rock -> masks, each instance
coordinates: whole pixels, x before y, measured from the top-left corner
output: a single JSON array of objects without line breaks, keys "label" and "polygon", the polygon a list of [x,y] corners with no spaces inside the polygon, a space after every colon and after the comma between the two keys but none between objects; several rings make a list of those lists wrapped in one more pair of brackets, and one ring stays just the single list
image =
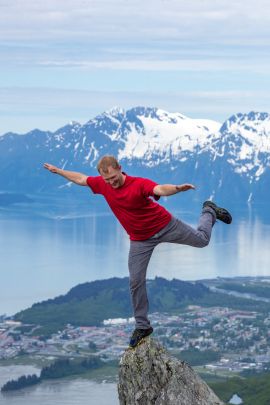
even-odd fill
[{"label": "rock", "polygon": [[152,338],[148,337],[138,346],[134,349],[127,349],[121,359],[120,364],[118,390],[120,405],[160,405],[164,404],[169,405],[225,405],[193,370],[188,364],[171,357],[161,345]]}]

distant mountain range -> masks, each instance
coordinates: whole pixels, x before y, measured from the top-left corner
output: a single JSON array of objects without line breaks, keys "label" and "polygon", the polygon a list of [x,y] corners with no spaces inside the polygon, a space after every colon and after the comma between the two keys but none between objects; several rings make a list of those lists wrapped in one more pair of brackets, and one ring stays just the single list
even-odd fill
[{"label": "distant mountain range", "polygon": [[148,177],[158,182],[173,183],[192,182],[198,187],[195,193],[190,193],[187,200],[185,196],[182,201],[201,201],[210,197],[223,201],[250,202],[258,203],[270,201],[270,117],[269,113],[253,112],[246,114],[239,113],[232,116],[222,124],[215,121],[191,119],[179,113],[169,113],[157,108],[136,107],[126,111],[116,108],[99,115],[83,125],[73,122],[54,132],[42,131],[36,129],[23,135],[8,133],[0,137],[0,191],[36,194],[60,193],[70,192],[70,185],[73,193],[77,194],[79,187],[73,186],[61,177],[52,175],[42,168],[43,162],[49,162],[65,169],[78,171],[91,175],[97,175],[96,165],[100,157],[105,154],[112,154],[119,158],[123,169],[131,175]]}]

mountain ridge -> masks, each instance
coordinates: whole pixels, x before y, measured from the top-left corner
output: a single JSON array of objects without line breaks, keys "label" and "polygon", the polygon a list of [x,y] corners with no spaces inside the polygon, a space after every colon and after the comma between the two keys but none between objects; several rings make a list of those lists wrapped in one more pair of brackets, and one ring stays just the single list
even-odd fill
[{"label": "mountain ridge", "polygon": [[96,116],[82,125],[76,122],[71,122],[54,132],[37,130],[33,130],[23,135],[8,133],[0,137],[0,190],[27,192],[32,194],[39,193],[58,193],[60,188],[62,193],[68,181],[56,176],[50,176],[42,168],[43,162],[48,161],[64,169],[83,172],[89,175],[97,175],[96,165],[100,157],[105,154],[115,155],[121,162],[123,169],[133,175],[141,177],[150,177],[159,182],[174,183],[193,182],[198,186],[196,194],[191,197],[195,200],[210,198],[218,198],[228,202],[233,198],[240,203],[265,202],[270,198],[270,192],[266,186],[270,179],[270,114],[263,112],[237,113],[228,118],[223,124],[216,121],[201,119],[191,119],[180,113],[170,113],[159,108],[143,107],[135,107],[126,111],[120,108],[114,108]]},{"label": "mountain ridge", "polygon": [[[99,325],[106,319],[132,316],[132,311],[129,288],[129,281],[128,277],[122,278],[115,277],[105,280],[98,280],[77,285],[69,290],[67,294],[51,299],[34,304],[29,308],[21,311],[15,315],[15,319],[25,323],[38,324],[47,329],[58,330],[65,325],[69,323],[80,326],[83,325],[87,326]],[[147,284],[152,311],[170,311],[175,308],[181,308],[185,300],[193,300],[202,298],[206,295],[211,294],[208,287],[199,282],[188,282],[174,279],[170,281],[160,277],[151,280],[147,280]],[[167,303],[168,293],[170,295],[170,299]]]},{"label": "mountain ridge", "polygon": [[[41,335],[54,332],[63,329],[67,324],[71,324],[75,326],[96,326],[101,325],[104,320],[115,318],[129,318],[132,314],[132,310],[129,287],[129,278],[112,277],[114,278],[82,283],[72,288],[64,295],[33,304],[30,308],[22,310],[14,315],[14,319],[28,324],[39,325],[40,329],[37,333]],[[261,302],[239,297],[235,297],[219,291],[214,291],[201,281],[185,281],[177,279],[168,280],[161,277],[154,277],[156,278],[146,280],[151,313],[158,312],[172,314],[178,313],[188,305],[212,306],[227,307],[250,311],[267,312],[270,308],[270,303],[266,302],[262,308]]]}]

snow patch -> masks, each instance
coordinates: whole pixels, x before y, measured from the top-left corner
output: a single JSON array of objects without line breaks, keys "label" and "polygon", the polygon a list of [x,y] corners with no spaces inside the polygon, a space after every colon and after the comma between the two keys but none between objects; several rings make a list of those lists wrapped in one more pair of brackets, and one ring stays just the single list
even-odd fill
[{"label": "snow patch", "polygon": [[93,164],[97,159],[99,155],[98,150],[95,148],[94,143],[95,142],[91,142],[90,147],[88,154],[84,159],[88,162],[92,155],[92,160],[90,162],[90,166],[93,166]]},{"label": "snow patch", "polygon": [[[160,156],[162,163],[171,156],[178,158],[182,152],[193,152],[200,149],[209,148],[214,136],[217,140],[220,135],[213,134],[208,128],[215,130],[220,127],[220,123],[208,120],[194,120],[177,113],[170,114],[165,111],[158,109],[155,116],[151,116],[139,115],[138,117],[143,125],[143,129],[138,130],[134,123],[130,123],[130,130],[126,133],[125,146],[119,152],[118,159],[135,157],[139,159],[143,158],[145,159],[155,157],[155,166],[157,163],[156,156]],[[206,124],[207,121],[207,126],[201,124]]]}]

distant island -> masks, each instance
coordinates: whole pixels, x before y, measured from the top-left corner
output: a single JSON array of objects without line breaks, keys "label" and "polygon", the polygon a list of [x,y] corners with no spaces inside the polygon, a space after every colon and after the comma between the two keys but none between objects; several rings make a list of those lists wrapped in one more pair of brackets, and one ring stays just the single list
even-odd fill
[{"label": "distant island", "polygon": [[99,368],[104,366],[104,362],[103,362],[97,357],[92,356],[81,360],[59,359],[50,365],[42,368],[39,378],[36,374],[26,376],[24,375],[20,377],[16,380],[11,380],[9,381],[1,387],[1,392],[5,392],[12,391],[28,387],[29,386],[35,385],[45,380],[62,378],[70,376],[79,375],[83,374],[91,370]]},{"label": "distant island", "polygon": [[24,375],[20,377],[16,380],[11,380],[4,384],[1,388],[1,392],[5,392],[18,390],[24,388],[34,385],[35,385],[41,381],[41,379],[35,374],[31,375],[27,375],[29,376]]}]

